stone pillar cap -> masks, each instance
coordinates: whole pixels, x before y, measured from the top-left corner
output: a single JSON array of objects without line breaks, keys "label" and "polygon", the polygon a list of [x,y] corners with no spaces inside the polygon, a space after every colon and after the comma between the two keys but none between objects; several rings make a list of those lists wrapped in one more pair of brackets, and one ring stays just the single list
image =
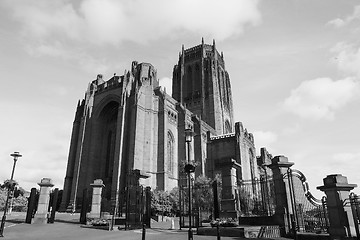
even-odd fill
[{"label": "stone pillar cap", "polygon": [[103,180],[101,179],[96,179],[95,178],[94,183],[90,184],[90,186],[95,187],[105,187],[104,183],[103,185]]},{"label": "stone pillar cap", "polygon": [[289,162],[287,157],[282,155],[278,155],[280,156],[275,156],[275,157],[271,159],[271,164],[267,166],[271,167],[269,168],[276,167],[286,167],[288,168],[294,165],[294,163],[293,162]]},{"label": "stone pillar cap", "polygon": [[143,178],[145,179],[150,177],[150,175],[144,171],[143,170],[135,169],[133,171],[132,169],[132,174],[133,174],[139,178]]},{"label": "stone pillar cap", "polygon": [[52,187],[55,185],[51,182],[53,181],[49,178],[42,178],[40,183],[37,184],[41,187],[45,186],[46,188],[46,186],[51,187]]},{"label": "stone pillar cap", "polygon": [[332,175],[327,175],[327,177],[323,179],[324,186],[319,186],[316,188],[322,191],[329,189],[333,189],[334,188],[338,190],[342,190],[349,191],[353,189],[358,186],[355,184],[349,184],[346,176],[344,176],[341,174],[330,174]]}]

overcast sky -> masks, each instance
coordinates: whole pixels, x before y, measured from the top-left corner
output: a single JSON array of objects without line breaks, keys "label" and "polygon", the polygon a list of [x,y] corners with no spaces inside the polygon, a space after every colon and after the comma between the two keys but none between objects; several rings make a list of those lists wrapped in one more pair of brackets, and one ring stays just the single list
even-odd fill
[{"label": "overcast sky", "polygon": [[348,177],[349,182],[360,184],[360,93],[360,3],[355,0],[276,0],[270,1],[240,0],[79,0],[1,0],[0,5],[0,70],[1,76],[0,113],[0,181],[10,178],[13,161],[9,154],[18,150],[23,156],[17,163],[15,178],[26,190],[36,186],[42,177],[52,177],[56,187],[62,188],[65,175],[70,138],[77,101],[83,98],[89,82],[95,79],[98,73],[102,73],[107,81],[115,73],[121,76],[125,69],[129,69],[133,60],[152,63],[157,70],[160,81],[170,93],[173,64],[177,63],[182,44],[187,48],[200,44],[202,36],[209,45],[215,38],[218,51],[223,51],[232,86],[235,120],[242,122],[249,132],[254,133],[257,150],[265,146],[272,155],[286,155],[295,167],[306,175],[313,191],[328,174],[340,173]]}]

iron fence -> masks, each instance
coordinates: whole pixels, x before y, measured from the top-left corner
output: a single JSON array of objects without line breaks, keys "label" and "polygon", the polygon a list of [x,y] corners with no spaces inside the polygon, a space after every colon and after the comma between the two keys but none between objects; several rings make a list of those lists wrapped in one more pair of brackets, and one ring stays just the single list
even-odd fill
[{"label": "iron fence", "polygon": [[275,200],[274,183],[272,178],[262,177],[260,179],[246,180],[239,182],[238,187],[238,191],[240,202],[241,216],[272,216],[275,212]]}]

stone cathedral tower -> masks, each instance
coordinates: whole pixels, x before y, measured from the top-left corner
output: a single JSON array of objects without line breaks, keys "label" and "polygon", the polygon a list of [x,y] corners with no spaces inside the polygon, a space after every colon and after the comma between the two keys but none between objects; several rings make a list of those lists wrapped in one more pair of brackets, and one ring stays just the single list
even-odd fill
[{"label": "stone cathedral tower", "polygon": [[198,116],[211,127],[215,129],[216,134],[223,134],[233,132],[233,107],[230,80],[229,75],[225,68],[225,63],[223,53],[219,54],[213,40],[213,45],[204,44],[203,38],[201,45],[196,46],[185,50],[183,45],[179,58],[178,64],[174,66],[173,75],[173,84],[172,86],[173,98],[182,104],[193,113]]}]

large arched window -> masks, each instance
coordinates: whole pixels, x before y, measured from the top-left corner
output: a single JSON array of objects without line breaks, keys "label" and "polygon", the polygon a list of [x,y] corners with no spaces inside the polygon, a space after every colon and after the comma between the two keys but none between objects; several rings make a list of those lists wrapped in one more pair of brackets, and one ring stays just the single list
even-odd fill
[{"label": "large arched window", "polygon": [[256,180],[255,171],[254,160],[255,156],[252,150],[253,149],[249,149],[249,157],[250,167],[250,171],[252,183],[253,190],[253,194],[256,195],[257,190],[256,189]]},{"label": "large arched window", "polygon": [[201,75],[200,68],[199,64],[197,64],[195,65],[195,69],[194,86],[194,93],[197,99],[198,97],[199,99],[201,92]]},{"label": "large arched window", "polygon": [[167,139],[167,170],[172,176],[174,173],[174,138],[171,132],[169,131],[168,130]]},{"label": "large arched window", "polygon": [[225,123],[225,134],[231,133],[232,131],[231,126],[228,120],[226,120]]},{"label": "large arched window", "polygon": [[187,97],[190,99],[192,95],[193,87],[192,89],[193,79],[193,72],[191,66],[188,66],[187,71]]}]

